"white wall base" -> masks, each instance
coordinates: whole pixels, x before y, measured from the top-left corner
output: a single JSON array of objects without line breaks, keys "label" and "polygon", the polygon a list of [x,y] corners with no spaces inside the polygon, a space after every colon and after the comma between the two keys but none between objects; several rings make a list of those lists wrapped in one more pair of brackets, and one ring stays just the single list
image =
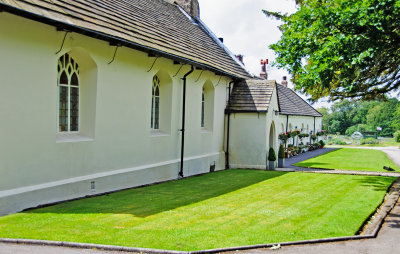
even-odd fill
[{"label": "white wall base", "polygon": [[[0,216],[6,215],[37,206],[47,204],[99,194],[129,188],[160,182],[177,179],[180,166],[180,159],[172,161],[126,169],[112,171],[91,175],[74,178],[15,189],[0,191]],[[219,153],[210,154],[188,158],[185,158],[184,165],[184,177],[210,172],[210,165],[215,164],[215,170],[219,170],[224,169],[224,152]],[[93,181],[96,188],[91,189]]]}]

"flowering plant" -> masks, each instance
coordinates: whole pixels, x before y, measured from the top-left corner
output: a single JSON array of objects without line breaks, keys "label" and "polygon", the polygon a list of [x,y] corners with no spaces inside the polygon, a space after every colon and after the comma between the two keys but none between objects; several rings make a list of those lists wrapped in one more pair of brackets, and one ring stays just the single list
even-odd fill
[{"label": "flowering plant", "polygon": [[320,130],[322,131],[318,131],[316,134],[317,136],[321,136],[325,135],[326,131],[327,130]]},{"label": "flowering plant", "polygon": [[300,139],[305,138],[303,137],[307,137],[310,135],[308,134],[302,133],[298,135]]},{"label": "flowering plant", "polygon": [[278,135],[278,138],[281,140],[286,142],[287,138],[288,140],[290,136],[290,133],[288,132],[284,133],[282,133]]},{"label": "flowering plant", "polygon": [[290,133],[290,137],[294,138],[296,136],[300,134],[300,131],[299,130],[295,130],[290,132],[288,133]]}]

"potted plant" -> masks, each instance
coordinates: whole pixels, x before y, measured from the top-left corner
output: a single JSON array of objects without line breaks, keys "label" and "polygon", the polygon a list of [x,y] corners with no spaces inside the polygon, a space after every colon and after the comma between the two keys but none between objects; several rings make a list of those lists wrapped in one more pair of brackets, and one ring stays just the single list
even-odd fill
[{"label": "potted plant", "polygon": [[326,143],[322,140],[319,141],[320,145],[320,148],[324,148],[325,144]]},{"label": "potted plant", "polygon": [[275,170],[275,166],[276,156],[274,149],[272,147],[269,149],[268,158],[268,169],[271,170]]},{"label": "potted plant", "polygon": [[284,166],[285,157],[285,153],[283,145],[281,144],[279,148],[278,155],[278,168],[283,168]]}]

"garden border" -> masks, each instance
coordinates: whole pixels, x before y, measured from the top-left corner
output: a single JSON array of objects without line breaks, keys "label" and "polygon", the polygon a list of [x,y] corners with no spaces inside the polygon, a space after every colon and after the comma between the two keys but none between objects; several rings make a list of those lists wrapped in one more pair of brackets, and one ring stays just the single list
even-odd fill
[{"label": "garden border", "polygon": [[400,178],[398,178],[392,185],[386,195],[385,199],[381,205],[371,217],[373,220],[368,226],[369,220],[364,223],[362,229],[366,224],[366,229],[363,230],[364,234],[360,235],[318,239],[297,241],[276,243],[253,245],[224,248],[204,250],[194,251],[180,251],[130,247],[107,245],[69,242],[23,239],[18,239],[0,238],[0,243],[40,245],[87,249],[95,249],[109,251],[120,251],[136,253],[163,254],[208,254],[235,251],[255,249],[270,248],[278,245],[283,246],[288,246],[337,242],[376,238],[383,224],[385,219],[395,206],[400,198]]}]

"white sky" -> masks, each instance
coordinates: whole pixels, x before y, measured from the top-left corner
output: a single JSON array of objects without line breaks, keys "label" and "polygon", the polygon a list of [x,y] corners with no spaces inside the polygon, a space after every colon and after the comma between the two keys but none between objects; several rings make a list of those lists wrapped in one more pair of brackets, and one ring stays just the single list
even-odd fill
[{"label": "white sky", "polygon": [[[276,59],[273,50],[269,49],[269,45],[275,43],[279,40],[281,33],[277,27],[281,23],[265,16],[262,11],[264,9],[271,11],[278,11],[284,13],[292,13],[296,11],[295,0],[198,0],[200,5],[200,17],[205,24],[213,31],[216,36],[224,38],[224,43],[235,55],[240,54],[244,55],[244,63],[249,70],[256,75],[259,75],[261,70],[260,59],[269,59],[270,65],[267,67],[268,79],[273,80],[281,81],[283,76],[289,76],[285,70],[280,70],[274,67],[271,67],[271,63]],[[317,103],[313,107],[328,106],[326,103]],[[293,86],[289,81],[289,87]]]}]

